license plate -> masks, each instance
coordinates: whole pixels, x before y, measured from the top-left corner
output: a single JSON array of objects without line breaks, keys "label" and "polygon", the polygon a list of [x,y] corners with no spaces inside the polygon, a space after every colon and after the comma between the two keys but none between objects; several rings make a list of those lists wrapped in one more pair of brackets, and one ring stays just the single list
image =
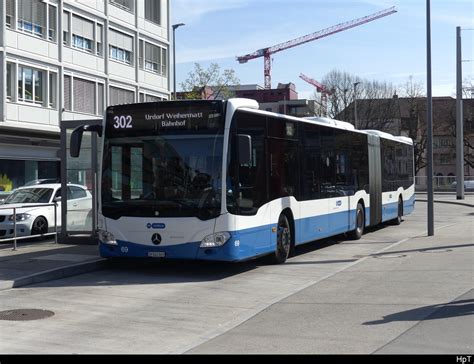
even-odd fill
[{"label": "license plate", "polygon": [[166,254],[164,253],[166,252],[148,252],[148,257],[157,258],[164,258]]}]

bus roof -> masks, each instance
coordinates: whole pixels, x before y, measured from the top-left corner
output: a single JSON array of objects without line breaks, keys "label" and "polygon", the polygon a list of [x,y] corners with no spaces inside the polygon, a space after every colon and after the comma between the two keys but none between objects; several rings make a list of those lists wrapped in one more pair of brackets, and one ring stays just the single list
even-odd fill
[{"label": "bus roof", "polygon": [[376,135],[383,138],[407,144],[413,145],[413,141],[411,138],[402,136],[395,136],[391,134],[377,130],[363,130],[357,129],[350,123],[344,121],[323,117],[296,117],[288,115],[280,114],[268,111],[256,109],[255,106],[248,105],[249,102],[255,102],[254,100],[244,99],[229,99],[228,101],[232,103],[236,103],[235,107],[256,113],[275,116],[284,119],[296,121],[301,121],[323,125],[345,130],[367,134]]},{"label": "bus roof", "polygon": [[377,130],[361,130],[367,134],[376,135],[383,138],[400,142],[407,144],[413,145],[413,141],[411,138],[402,136],[395,136],[391,134]]}]

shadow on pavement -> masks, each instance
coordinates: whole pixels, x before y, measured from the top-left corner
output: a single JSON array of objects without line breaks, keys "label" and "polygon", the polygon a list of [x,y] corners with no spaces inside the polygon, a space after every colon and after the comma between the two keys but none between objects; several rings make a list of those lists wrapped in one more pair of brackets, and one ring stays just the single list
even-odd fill
[{"label": "shadow on pavement", "polygon": [[439,304],[426,306],[410,310],[400,312],[386,316],[380,320],[365,322],[364,325],[377,325],[400,321],[410,321],[433,320],[464,316],[470,315],[474,314],[474,299],[468,299],[455,301],[445,304]]}]

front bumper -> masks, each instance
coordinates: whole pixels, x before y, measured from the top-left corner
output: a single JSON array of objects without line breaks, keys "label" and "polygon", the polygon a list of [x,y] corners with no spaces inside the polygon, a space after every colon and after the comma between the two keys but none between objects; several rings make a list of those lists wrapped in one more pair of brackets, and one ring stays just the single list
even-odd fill
[{"label": "front bumper", "polygon": [[[4,223],[0,223],[0,240],[2,239],[13,238],[14,236],[14,224],[11,222],[2,222]],[[16,227],[16,236],[19,237],[27,236],[31,235],[31,230],[30,223],[24,222],[17,222]]]}]

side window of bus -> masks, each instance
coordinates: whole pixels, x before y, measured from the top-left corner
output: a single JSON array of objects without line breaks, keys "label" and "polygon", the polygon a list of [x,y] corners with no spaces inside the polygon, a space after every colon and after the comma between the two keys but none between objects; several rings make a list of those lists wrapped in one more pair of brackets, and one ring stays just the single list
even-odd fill
[{"label": "side window of bus", "polygon": [[270,200],[276,199],[281,197],[290,196],[294,196],[297,194],[298,176],[297,158],[298,146],[296,142],[287,140],[268,138],[269,168],[270,166],[269,177],[269,190]]},{"label": "side window of bus", "polygon": [[369,181],[368,160],[368,146],[367,135],[357,133],[353,133],[351,137],[351,141],[350,158],[352,174],[353,178],[355,182],[355,191],[364,190],[369,191],[369,187],[368,185]]},{"label": "side window of bus", "polygon": [[350,196],[355,194],[356,188],[356,180],[352,168],[352,162],[350,152],[352,148],[351,145],[353,133],[345,130],[335,130],[335,152],[336,173],[335,196]]},{"label": "side window of bus", "polygon": [[232,152],[232,156],[229,168],[229,175],[230,179],[228,189],[228,207],[230,212],[245,215],[252,215],[256,214],[259,207],[266,203],[267,196],[266,179],[265,146],[264,140],[266,124],[266,116],[241,111],[237,111],[234,117],[234,129],[236,134],[250,135],[252,140],[251,163],[242,165],[238,161],[238,156],[237,145],[231,142]]},{"label": "side window of bus", "polygon": [[321,198],[337,197],[336,190],[336,180],[335,147],[335,140],[334,129],[326,127],[321,127],[320,130],[321,145],[320,164],[320,176],[321,194]]}]

